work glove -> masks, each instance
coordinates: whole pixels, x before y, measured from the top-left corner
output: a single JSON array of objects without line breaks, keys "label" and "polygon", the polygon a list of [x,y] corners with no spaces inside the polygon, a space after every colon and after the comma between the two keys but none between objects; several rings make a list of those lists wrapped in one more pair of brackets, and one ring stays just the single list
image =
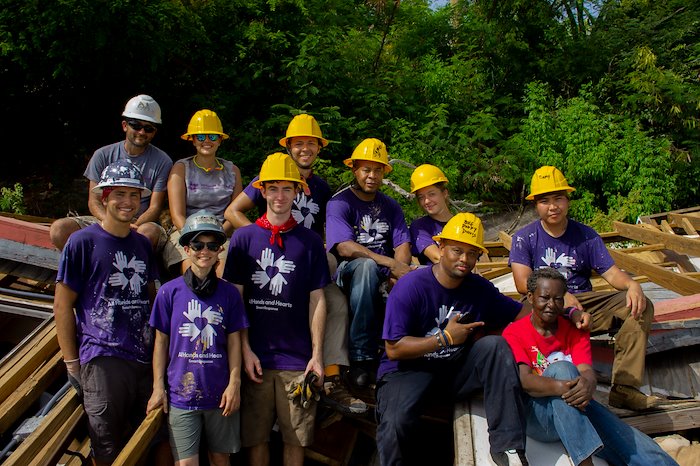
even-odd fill
[{"label": "work glove", "polygon": [[83,396],[83,392],[81,384],[80,367],[80,363],[79,359],[75,359],[77,360],[65,361],[67,372],[68,381],[73,387],[76,391],[79,398],[82,400]]},{"label": "work glove", "polygon": [[288,399],[293,400],[299,398],[300,405],[304,408],[308,408],[311,404],[311,400],[320,401],[320,388],[315,383],[319,377],[315,372],[311,371],[304,376],[304,374],[289,384],[287,394]]}]

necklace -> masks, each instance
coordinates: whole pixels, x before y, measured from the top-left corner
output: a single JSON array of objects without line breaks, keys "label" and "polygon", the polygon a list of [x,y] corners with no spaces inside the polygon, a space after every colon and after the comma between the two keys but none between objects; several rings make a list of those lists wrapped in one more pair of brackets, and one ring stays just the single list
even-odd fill
[{"label": "necklace", "polygon": [[208,173],[212,170],[221,170],[223,169],[223,165],[219,160],[215,158],[215,161],[217,165],[216,167],[208,168],[206,168],[202,166],[197,163],[197,156],[196,154],[193,158],[193,162],[195,166]]}]

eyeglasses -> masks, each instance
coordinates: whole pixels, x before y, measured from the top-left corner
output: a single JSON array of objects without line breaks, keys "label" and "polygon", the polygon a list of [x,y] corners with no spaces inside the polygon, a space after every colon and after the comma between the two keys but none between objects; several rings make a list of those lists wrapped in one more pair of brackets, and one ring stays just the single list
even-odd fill
[{"label": "eyeglasses", "polygon": [[200,142],[202,142],[206,141],[207,137],[208,137],[210,141],[214,142],[218,140],[220,136],[221,135],[215,134],[199,134],[195,135],[196,139]]},{"label": "eyeglasses", "polygon": [[147,134],[153,133],[157,130],[156,129],[155,127],[151,125],[145,125],[133,120],[127,120],[127,124],[135,131],[139,131],[143,129],[145,133],[149,133]]},{"label": "eyeglasses", "polygon": [[196,252],[202,251],[205,247],[210,251],[215,252],[219,251],[221,247],[221,243],[217,242],[213,242],[191,241],[189,247]]}]

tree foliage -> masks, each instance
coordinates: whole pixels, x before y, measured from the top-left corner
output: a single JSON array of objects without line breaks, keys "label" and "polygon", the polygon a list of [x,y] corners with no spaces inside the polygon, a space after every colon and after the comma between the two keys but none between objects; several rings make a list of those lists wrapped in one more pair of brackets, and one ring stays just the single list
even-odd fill
[{"label": "tree foliage", "polygon": [[[192,113],[202,107],[216,110],[231,136],[220,152],[240,166],[246,181],[254,176],[266,154],[280,149],[277,142],[291,116],[303,111],[315,115],[332,144],[324,150],[319,169],[336,187],[350,179],[342,162],[362,138],[377,137],[387,142],[391,156],[413,164],[434,163],[445,170],[453,198],[482,201],[488,209],[521,204],[533,170],[543,163],[558,164],[577,189],[572,211],[582,220],[603,226],[612,219],[633,220],[637,215],[697,204],[700,148],[697,113],[700,108],[700,4],[681,0],[505,0],[501,1],[465,0],[435,10],[428,0],[126,0],[110,1],[63,0],[56,2],[0,0],[0,67],[5,95],[4,125],[37,135],[21,146],[8,144],[0,183],[10,185],[43,167],[58,187],[61,178],[80,177],[90,154],[98,147],[122,138],[119,115],[127,98],[139,93],[152,94],[163,107],[164,123],[154,142],[176,159],[193,153],[191,146],[179,139]],[[398,165],[390,178],[407,189],[410,169]],[[416,206],[402,200],[413,216]]]}]

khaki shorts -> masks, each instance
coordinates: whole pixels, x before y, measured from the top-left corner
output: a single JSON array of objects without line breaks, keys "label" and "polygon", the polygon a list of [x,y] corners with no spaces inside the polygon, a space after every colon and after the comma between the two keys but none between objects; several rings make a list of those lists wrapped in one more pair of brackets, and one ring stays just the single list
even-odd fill
[{"label": "khaki shorts", "polygon": [[276,418],[278,423],[283,442],[287,444],[305,447],[309,446],[313,443],[314,425],[316,409],[316,403],[312,402],[308,408],[302,408],[297,399],[293,401],[287,398],[287,386],[301,375],[304,371],[288,371],[263,369],[263,384],[258,384],[247,379],[244,380],[241,398],[241,442],[243,447],[251,447],[267,443]]},{"label": "khaki shorts", "polygon": [[[162,253],[163,261],[167,268],[169,268],[189,258],[186,253],[183,246],[178,243],[181,236],[180,231],[176,229],[174,229],[168,238]],[[219,253],[218,258],[221,263],[225,262],[230,241],[227,239],[223,246],[223,250]]]}]

